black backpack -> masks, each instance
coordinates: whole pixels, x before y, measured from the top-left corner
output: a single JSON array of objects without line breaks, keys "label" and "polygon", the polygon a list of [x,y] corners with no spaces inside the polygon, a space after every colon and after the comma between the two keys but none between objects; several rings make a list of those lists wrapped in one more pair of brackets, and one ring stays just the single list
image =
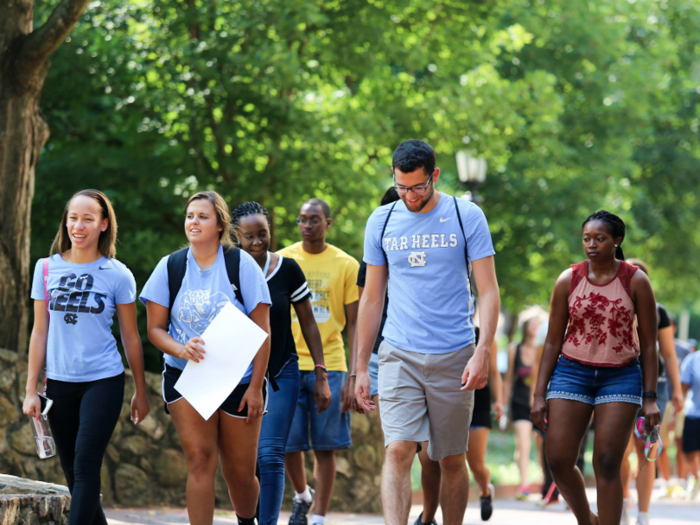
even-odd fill
[{"label": "black backpack", "polygon": [[[168,283],[170,296],[170,302],[169,315],[172,310],[176,298],[179,292],[186,272],[187,262],[188,246],[175,252],[170,255],[167,262]],[[245,306],[242,294],[240,288],[240,248],[234,247],[224,251],[224,257],[227,275],[231,284],[234,289],[235,296],[241,305]],[[266,371],[266,375],[274,391],[278,391],[279,388],[275,380]],[[161,352],[161,362],[165,359]]]},{"label": "black backpack", "polygon": [[[167,263],[168,282],[170,297],[170,305],[169,312],[172,311],[176,297],[180,289],[186,272],[187,256],[190,247],[186,247],[173,253],[169,257]],[[236,247],[224,251],[224,256],[227,274],[230,282],[233,285],[236,298],[241,304],[245,306],[243,298],[240,289],[240,249]]]}]

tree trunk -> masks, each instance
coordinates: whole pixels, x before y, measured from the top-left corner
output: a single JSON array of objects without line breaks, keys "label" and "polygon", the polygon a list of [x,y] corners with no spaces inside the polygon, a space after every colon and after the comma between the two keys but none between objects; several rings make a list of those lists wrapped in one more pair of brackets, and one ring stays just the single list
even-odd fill
[{"label": "tree trunk", "polygon": [[0,277],[0,347],[26,353],[30,274],[29,260],[31,204],[34,192],[34,178],[40,152],[49,137],[49,128],[40,115],[39,100],[49,66],[49,57],[66,38],[86,7],[88,0],[62,0],[44,25],[33,32],[33,0],[0,1]]}]

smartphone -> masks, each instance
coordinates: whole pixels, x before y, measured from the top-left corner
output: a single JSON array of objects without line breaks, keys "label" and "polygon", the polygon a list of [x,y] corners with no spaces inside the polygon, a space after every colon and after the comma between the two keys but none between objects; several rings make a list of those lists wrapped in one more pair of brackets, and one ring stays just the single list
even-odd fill
[{"label": "smartphone", "polygon": [[39,393],[36,394],[40,397],[41,407],[41,412],[42,416],[46,417],[49,411],[53,404],[53,400],[50,399],[43,394]]}]

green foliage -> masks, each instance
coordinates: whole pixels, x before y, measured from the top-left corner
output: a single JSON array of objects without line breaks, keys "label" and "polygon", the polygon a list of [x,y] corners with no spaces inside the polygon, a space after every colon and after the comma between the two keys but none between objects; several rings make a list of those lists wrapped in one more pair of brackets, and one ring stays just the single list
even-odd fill
[{"label": "green foliage", "polygon": [[97,186],[113,197],[120,224],[119,254],[142,286],[158,260],[184,242],[181,211],[188,194],[211,187],[225,195],[232,207],[249,199],[261,202],[273,214],[275,244],[280,247],[299,239],[293,220],[302,201],[314,195],[329,200],[335,221],[328,240],[361,258],[364,223],[390,181],[390,154],[400,141],[413,137],[426,139],[436,148],[443,191],[460,192],[454,157],[468,135],[470,150],[486,158],[490,167],[481,192],[497,250],[497,269],[505,306],[512,311],[532,302],[545,303],[558,273],[583,257],[579,242],[580,224],[587,215],[603,207],[622,215],[630,227],[625,252],[648,260],[659,298],[672,306],[694,303],[700,289],[698,273],[691,262],[700,255],[700,236],[693,220],[698,214],[698,64],[695,33],[700,21],[700,7],[691,0],[664,1],[504,0],[474,1],[291,0],[287,2],[207,0],[106,0],[91,3],[79,26],[54,57],[41,104],[53,134],[39,165],[33,214],[32,255],[46,254],[64,203],[78,189]]}]

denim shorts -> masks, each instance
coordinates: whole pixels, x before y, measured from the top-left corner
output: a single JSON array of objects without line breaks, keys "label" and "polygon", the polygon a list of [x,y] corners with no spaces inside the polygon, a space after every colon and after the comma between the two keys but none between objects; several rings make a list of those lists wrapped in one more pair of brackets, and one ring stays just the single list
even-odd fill
[{"label": "denim shorts", "polygon": [[313,392],[316,379],[315,371],[301,371],[300,376],[299,396],[297,402],[292,425],[286,448],[286,453],[313,450],[325,451],[346,449],[352,446],[350,426],[350,412],[342,412],[341,390],[347,376],[347,372],[333,371],[328,371],[328,381],[331,392],[331,403],[327,410],[318,415],[314,402]]},{"label": "denim shorts", "polygon": [[638,359],[626,365],[618,367],[600,367],[585,365],[569,359],[562,355],[559,359],[551,378],[546,399],[566,399],[596,405],[614,402],[621,402],[642,405],[642,372]]},{"label": "denim shorts", "polygon": [[371,356],[368,368],[368,371],[371,383],[370,390],[370,398],[372,398],[378,394],[378,372],[379,368],[378,354],[373,353]]}]

